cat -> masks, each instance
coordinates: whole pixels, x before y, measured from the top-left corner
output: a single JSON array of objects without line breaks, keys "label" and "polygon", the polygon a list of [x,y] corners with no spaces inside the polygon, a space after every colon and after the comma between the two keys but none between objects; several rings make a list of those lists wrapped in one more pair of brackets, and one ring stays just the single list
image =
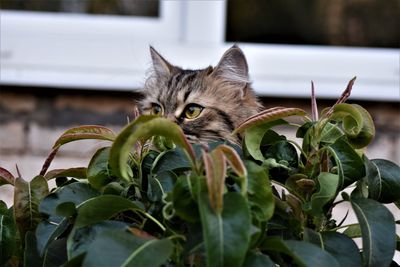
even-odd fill
[{"label": "cat", "polygon": [[172,65],[151,46],[150,51],[153,68],[144,85],[144,96],[139,105],[139,109],[142,114],[151,114],[158,115],[168,118],[179,125],[191,143],[200,143],[204,144],[215,141],[228,141],[239,145],[242,137],[232,135],[232,131],[243,121],[261,110],[262,106],[250,85],[247,62],[242,50],[235,44],[224,53],[216,67],[209,67],[197,70],[185,69]]}]

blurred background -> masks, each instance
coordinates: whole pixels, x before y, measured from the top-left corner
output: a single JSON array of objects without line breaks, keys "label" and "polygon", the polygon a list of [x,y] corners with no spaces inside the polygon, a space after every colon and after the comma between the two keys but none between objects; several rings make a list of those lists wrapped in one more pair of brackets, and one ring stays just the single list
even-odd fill
[{"label": "blurred background", "polygon": [[[309,110],[310,80],[314,81],[320,109],[333,104],[352,77],[357,76],[350,101],[364,106],[373,116],[377,129],[377,135],[367,154],[371,158],[386,158],[400,165],[400,95],[399,82],[400,0],[310,0],[306,1],[284,0],[182,1],[133,0],[0,0],[1,43],[0,98],[0,165],[16,174],[15,167],[17,163],[23,177],[28,180],[38,174],[44,161],[57,137],[68,128],[84,124],[100,124],[119,131],[130,119],[150,65],[149,45],[153,46],[172,63],[187,68],[200,68],[216,64],[224,51],[235,42],[242,48],[247,57],[254,88],[267,107],[278,106],[299,107]],[[85,166],[93,152],[105,142],[80,141],[63,147],[50,168],[60,168]],[[288,129],[282,129],[282,134],[295,135]],[[1,198],[10,193],[2,187]]]}]

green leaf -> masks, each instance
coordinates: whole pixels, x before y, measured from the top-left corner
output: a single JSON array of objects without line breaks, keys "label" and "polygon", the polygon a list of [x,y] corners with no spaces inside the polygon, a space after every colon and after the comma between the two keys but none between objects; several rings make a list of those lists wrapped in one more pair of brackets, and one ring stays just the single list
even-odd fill
[{"label": "green leaf", "polygon": [[150,239],[146,240],[130,234],[125,231],[105,231],[99,235],[89,248],[83,263],[83,266],[88,267],[107,267],[112,266],[135,267],[139,267],[160,266],[165,263],[173,252],[173,244],[170,240],[166,239],[159,240],[155,239]]},{"label": "green leaf", "polygon": [[275,267],[276,265],[268,256],[261,253],[255,253],[257,252],[250,251],[247,255],[244,263],[243,266],[248,267]]},{"label": "green leaf", "polygon": [[[183,175],[178,178],[173,189],[172,194],[172,199],[173,207],[177,215],[186,221],[191,222],[195,222],[198,220],[199,216],[197,205],[191,190],[192,190],[190,182],[191,177],[187,177]],[[201,179],[198,177],[193,177],[195,179]]]},{"label": "green leaf", "polygon": [[360,255],[359,250],[356,244],[352,239],[345,235],[337,232],[317,232],[306,228],[304,232],[304,240],[305,240],[318,246],[322,249],[330,253],[338,262],[342,266],[361,266],[361,259]]},{"label": "green leaf", "polygon": [[146,140],[153,136],[163,136],[172,140],[177,145],[183,148],[187,154],[192,166],[195,166],[195,155],[192,147],[188,142],[181,128],[177,125],[168,119],[155,116],[147,116],[143,115],[125,127],[117,137],[112,146],[110,153],[109,164],[117,176],[127,181],[130,181],[131,177],[129,176],[127,163],[130,153],[130,151],[134,144],[139,140]]},{"label": "green leaf", "polygon": [[24,267],[39,267],[43,266],[43,258],[40,256],[36,247],[36,239],[34,233],[30,231],[29,231],[27,232],[26,233],[25,239],[24,256]]},{"label": "green leaf", "polygon": [[72,203],[76,206],[89,199],[97,196],[100,194],[87,184],[80,182],[74,182],[76,183],[69,184],[63,187],[59,188],[54,192],[45,197],[41,202],[39,208],[40,213],[47,215],[48,219],[42,221],[36,229],[37,244],[40,254],[43,254],[51,242],[60,236],[68,228],[69,224],[68,220],[57,214],[57,207],[64,203]]},{"label": "green leaf", "polygon": [[100,190],[106,185],[112,181],[111,172],[108,165],[108,161],[111,147],[104,147],[96,151],[89,163],[87,171],[87,177],[90,184],[94,189]]},{"label": "green leaf", "polygon": [[247,169],[248,175],[248,198],[251,210],[255,217],[260,221],[265,221],[269,220],[272,216],[275,208],[271,185],[268,175],[267,171],[263,168],[259,166],[255,163],[250,161],[246,161],[245,164]]},{"label": "green leaf", "polygon": [[15,177],[7,170],[3,168],[0,167],[0,186],[4,185],[5,184],[9,184],[14,185],[15,181]]},{"label": "green leaf", "polygon": [[319,187],[318,191],[313,194],[311,198],[310,202],[306,203],[304,207],[304,210],[312,215],[317,216],[323,213],[323,207],[335,198],[339,183],[339,175],[329,173],[325,172],[321,172],[317,178]]},{"label": "green leaf", "polygon": [[103,195],[90,199],[81,204],[78,208],[78,214],[76,218],[75,225],[76,228],[82,227],[99,222],[103,220],[107,220],[111,218],[117,214],[123,211],[131,210],[135,212],[145,213],[140,207],[133,202],[128,199],[124,198],[120,196],[110,195]]},{"label": "green leaf", "polygon": [[322,130],[320,138],[320,142],[322,142],[326,144],[331,144],[344,135],[344,134],[338,126],[334,124],[330,123],[326,123],[323,129]]},{"label": "green leaf", "polygon": [[114,141],[115,135],[113,131],[103,126],[95,125],[85,125],[83,126],[75,127],[68,130],[63,133],[54,144],[53,148],[59,147],[67,143],[79,140],[90,139],[98,139],[103,140]]},{"label": "green leaf", "polygon": [[0,201],[0,245],[1,243],[0,250],[0,266],[5,266],[7,261],[12,257],[10,256],[16,255],[17,243],[16,244],[17,238],[17,232],[16,227],[13,216],[13,209],[7,209],[6,204],[2,201]]},{"label": "green leaf", "polygon": [[34,230],[41,219],[39,211],[39,204],[42,199],[48,194],[48,187],[46,179],[42,176],[37,176],[29,182],[24,181],[22,178],[18,178],[15,180],[14,193],[14,217],[22,240],[25,240],[25,232]]},{"label": "green leaf", "polygon": [[359,180],[365,176],[365,171],[364,162],[354,149],[342,138],[340,138],[333,144],[326,148],[328,148],[334,158],[336,164],[338,168],[338,172],[340,179],[339,189],[343,189],[355,182]]},{"label": "green leaf", "polygon": [[336,259],[329,253],[321,249],[317,246],[307,242],[294,240],[283,240],[276,237],[272,237],[267,239],[263,242],[261,246],[262,250],[282,253],[289,256],[294,262],[286,262],[290,266],[313,267],[313,266],[324,267],[339,267],[340,265]]},{"label": "green leaf", "polygon": [[86,179],[86,171],[87,171],[85,167],[76,167],[78,168],[60,169],[55,169],[48,172],[45,175],[46,180],[49,180],[61,177],[70,177],[80,179]]},{"label": "green leaf", "polygon": [[371,199],[366,199],[362,198],[356,199],[351,198],[350,201],[358,220],[361,228],[362,236],[363,251],[362,252],[363,266],[389,266],[393,257],[396,246],[395,222],[392,213],[383,205]]},{"label": "green leaf", "polygon": [[49,246],[45,253],[44,258],[44,267],[58,267],[65,263],[67,260],[66,242],[67,240],[66,238],[63,238],[52,241]]},{"label": "green leaf", "polygon": [[37,249],[39,253],[39,255],[43,255],[50,244],[52,242],[57,238],[63,234],[68,228],[69,227],[69,223],[68,219],[63,219],[62,221],[56,224],[54,222],[50,222],[46,220],[44,220],[38,224],[38,225],[35,232]]},{"label": "green leaf", "polygon": [[287,122],[283,120],[279,119],[274,121],[266,123],[246,129],[245,136],[245,142],[246,148],[251,156],[255,159],[260,161],[264,161],[265,159],[260,149],[261,144],[265,134],[271,128],[275,126],[280,125],[287,124]]},{"label": "green leaf", "polygon": [[207,195],[203,192],[199,192],[198,204],[201,217],[207,262],[208,267],[228,266],[233,267],[238,266],[242,266],[250,243],[251,227],[251,220],[250,211],[245,199],[238,193],[230,192],[224,195],[224,208],[221,214],[214,213],[209,203]]},{"label": "green leaf", "polygon": [[348,227],[346,229],[343,233],[344,234],[351,238],[355,238],[360,237],[362,236],[361,231],[360,225],[358,224],[354,225],[351,225]]},{"label": "green leaf", "polygon": [[306,134],[309,130],[310,128],[314,126],[317,122],[309,121],[306,122],[301,126],[297,129],[296,133],[296,137],[299,138],[304,138]]},{"label": "green leaf", "polygon": [[110,182],[102,188],[103,194],[107,194],[118,195],[124,194],[123,193],[125,189],[120,183],[116,182]]},{"label": "green leaf", "polygon": [[375,159],[370,161],[365,157],[366,167],[366,174],[368,185],[369,197],[380,202],[385,203],[391,203],[399,199],[400,199],[400,167],[393,163],[387,160],[381,159]]},{"label": "green leaf", "polygon": [[45,197],[40,204],[39,211],[50,216],[50,220],[57,223],[63,218],[57,215],[57,206],[63,203],[68,202],[72,202],[77,206],[88,199],[93,198],[99,195],[100,193],[92,188],[91,186],[86,183],[80,182],[74,182],[76,183],[69,184],[58,189],[54,192]]},{"label": "green leaf", "polygon": [[85,254],[81,254],[77,256],[69,259],[64,265],[61,266],[63,267],[81,267],[85,256]]},{"label": "green leaf", "polygon": [[271,158],[275,159],[277,163],[284,163],[286,166],[296,168],[298,167],[298,157],[296,148],[289,142],[287,141],[278,141],[270,146],[267,150],[264,156],[267,160]]},{"label": "green leaf", "polygon": [[69,258],[73,258],[86,253],[92,243],[97,239],[99,235],[105,231],[114,231],[127,230],[129,226],[125,223],[120,221],[103,221],[92,225],[80,228],[74,228],[70,235],[69,234],[67,245]]},{"label": "green leaf", "polygon": [[182,149],[182,148],[177,147],[177,148],[160,153],[154,162],[152,168],[151,172],[154,174],[177,170],[185,170],[190,169],[191,165],[189,160],[187,158],[185,153]]},{"label": "green leaf", "polygon": [[24,267],[56,267],[60,266],[67,261],[66,244],[66,238],[62,238],[57,240],[52,241],[48,248],[43,256],[40,256],[36,246],[36,240],[35,235],[31,232],[27,232],[25,245],[24,258]]},{"label": "green leaf", "polygon": [[345,133],[350,144],[355,148],[359,149],[367,146],[371,142],[375,135],[375,127],[372,119],[369,113],[365,109],[360,106],[355,104],[350,104],[343,103],[337,104],[333,107],[333,112],[330,118],[334,120],[343,122],[343,129]]}]

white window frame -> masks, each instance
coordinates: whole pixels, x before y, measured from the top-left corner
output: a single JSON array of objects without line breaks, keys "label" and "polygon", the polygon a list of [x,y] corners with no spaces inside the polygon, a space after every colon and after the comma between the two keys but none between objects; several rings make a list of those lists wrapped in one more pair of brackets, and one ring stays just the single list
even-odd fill
[{"label": "white window frame", "polygon": [[[114,90],[129,90],[140,89],[145,79],[146,71],[151,65],[147,45],[152,45],[172,63],[183,67],[198,68],[216,64],[224,50],[233,44],[224,41],[225,31],[226,0],[219,1],[160,1],[160,18],[152,18],[78,15],[51,13],[1,11],[1,63],[0,80],[1,84],[8,84]],[[353,75],[358,77],[352,93],[352,99],[383,101],[400,101],[399,76],[399,49],[329,47],[325,46],[278,45],[239,43],[247,57],[254,88],[258,94],[263,96],[308,97],[310,93],[310,80],[315,82],[318,98],[337,98]]]}]

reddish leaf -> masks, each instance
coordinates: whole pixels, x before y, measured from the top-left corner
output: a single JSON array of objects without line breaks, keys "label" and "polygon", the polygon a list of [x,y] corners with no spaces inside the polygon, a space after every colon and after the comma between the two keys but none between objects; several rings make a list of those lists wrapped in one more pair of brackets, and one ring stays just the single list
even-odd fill
[{"label": "reddish leaf", "polygon": [[53,148],[59,147],[67,143],[79,140],[88,139],[96,139],[113,141],[115,139],[115,135],[113,131],[103,126],[95,125],[85,125],[83,126],[75,127],[68,130],[64,132],[54,144]]},{"label": "reddish leaf", "polygon": [[226,173],[226,164],[224,155],[222,151],[218,149],[214,149],[210,154],[204,151],[203,152],[203,159],[205,167],[207,184],[208,189],[208,193],[210,201],[210,204],[213,210],[218,214],[222,213],[223,203],[223,195],[224,185]]},{"label": "reddish leaf", "polygon": [[224,155],[228,163],[232,168],[237,175],[241,177],[246,177],[247,175],[247,171],[244,165],[244,164],[236,150],[229,146],[225,145],[220,145],[215,149],[219,149]]},{"label": "reddish leaf", "polygon": [[0,186],[5,184],[9,184],[14,185],[15,183],[15,178],[9,171],[5,169],[0,167]]},{"label": "reddish leaf", "polygon": [[306,114],[307,113],[303,110],[298,108],[292,108],[277,107],[269,109],[268,109],[261,112],[247,119],[243,122],[234,130],[233,134],[235,134],[244,131],[244,130],[254,126],[260,125],[264,123],[280,119],[287,117],[296,115],[299,116],[305,116]]},{"label": "reddish leaf", "polygon": [[60,177],[71,177],[81,179],[85,179],[86,177],[86,173],[87,169],[84,167],[76,167],[78,168],[60,169],[54,169],[46,173],[44,177],[47,179],[45,180],[49,180]]}]

